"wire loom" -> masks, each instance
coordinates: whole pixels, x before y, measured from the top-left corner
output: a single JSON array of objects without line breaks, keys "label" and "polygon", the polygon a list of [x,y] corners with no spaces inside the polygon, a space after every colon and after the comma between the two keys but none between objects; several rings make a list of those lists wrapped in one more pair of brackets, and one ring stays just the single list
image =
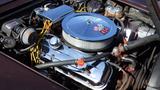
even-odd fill
[{"label": "wire loom", "polygon": [[35,64],[40,64],[40,49],[41,51],[40,43],[44,36],[50,29],[53,23],[49,20],[45,20],[44,23],[42,30],[39,35],[39,38],[36,44],[33,48],[30,49],[30,54],[31,62]]}]

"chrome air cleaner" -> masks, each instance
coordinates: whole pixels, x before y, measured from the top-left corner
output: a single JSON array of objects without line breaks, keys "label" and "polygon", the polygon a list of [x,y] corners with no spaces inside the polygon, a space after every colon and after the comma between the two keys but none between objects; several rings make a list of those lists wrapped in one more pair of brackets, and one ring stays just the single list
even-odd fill
[{"label": "chrome air cleaner", "polygon": [[85,51],[98,51],[102,50],[106,48],[112,43],[113,39],[117,32],[117,27],[113,21],[106,17],[99,14],[91,13],[74,13],[69,15],[62,21],[63,34],[62,32],[63,36],[63,37],[66,42],[75,47]]}]

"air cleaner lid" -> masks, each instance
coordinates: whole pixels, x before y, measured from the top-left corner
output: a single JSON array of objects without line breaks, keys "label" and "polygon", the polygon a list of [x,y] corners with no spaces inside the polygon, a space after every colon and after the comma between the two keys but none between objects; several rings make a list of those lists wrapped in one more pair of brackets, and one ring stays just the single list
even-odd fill
[{"label": "air cleaner lid", "polygon": [[117,32],[117,28],[114,22],[108,18],[99,14],[91,13],[74,13],[69,15],[63,20],[62,25],[64,32],[70,35],[75,38],[82,40],[89,41],[99,41],[108,39],[114,36]]}]

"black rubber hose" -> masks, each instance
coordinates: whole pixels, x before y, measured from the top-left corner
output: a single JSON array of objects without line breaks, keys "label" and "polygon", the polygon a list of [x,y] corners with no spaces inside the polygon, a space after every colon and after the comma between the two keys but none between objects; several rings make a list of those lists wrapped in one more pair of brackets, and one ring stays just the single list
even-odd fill
[{"label": "black rubber hose", "polygon": [[[56,58],[54,62],[50,62],[42,64],[41,64],[34,66],[38,69],[44,69],[50,67],[54,67],[66,65],[71,65],[76,64],[77,59],[76,61],[76,59],[68,60],[60,61],[58,60],[57,62]],[[101,53],[103,54],[93,56],[93,57],[86,58],[85,57],[84,62],[89,62],[99,60],[102,58],[112,55],[109,53]]]},{"label": "black rubber hose", "polygon": [[137,48],[144,46],[155,41],[160,41],[160,36],[157,34],[149,36],[133,41],[129,42],[128,45],[123,46],[123,48],[124,52],[136,49]]}]

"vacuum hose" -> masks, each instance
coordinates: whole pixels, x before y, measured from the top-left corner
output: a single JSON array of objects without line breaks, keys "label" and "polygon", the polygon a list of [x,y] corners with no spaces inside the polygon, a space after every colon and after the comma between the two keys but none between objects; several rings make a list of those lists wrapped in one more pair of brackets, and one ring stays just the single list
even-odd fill
[{"label": "vacuum hose", "polygon": [[[54,62],[50,62],[42,64],[41,64],[34,66],[38,69],[44,69],[50,67],[55,67],[59,66],[68,65],[77,64],[78,59],[75,59],[62,61],[55,59],[55,61]],[[92,56],[94,57],[85,58],[84,57],[83,62],[86,62],[84,63],[88,62],[100,60],[100,59],[111,55],[111,53],[101,53],[103,54]]]}]

